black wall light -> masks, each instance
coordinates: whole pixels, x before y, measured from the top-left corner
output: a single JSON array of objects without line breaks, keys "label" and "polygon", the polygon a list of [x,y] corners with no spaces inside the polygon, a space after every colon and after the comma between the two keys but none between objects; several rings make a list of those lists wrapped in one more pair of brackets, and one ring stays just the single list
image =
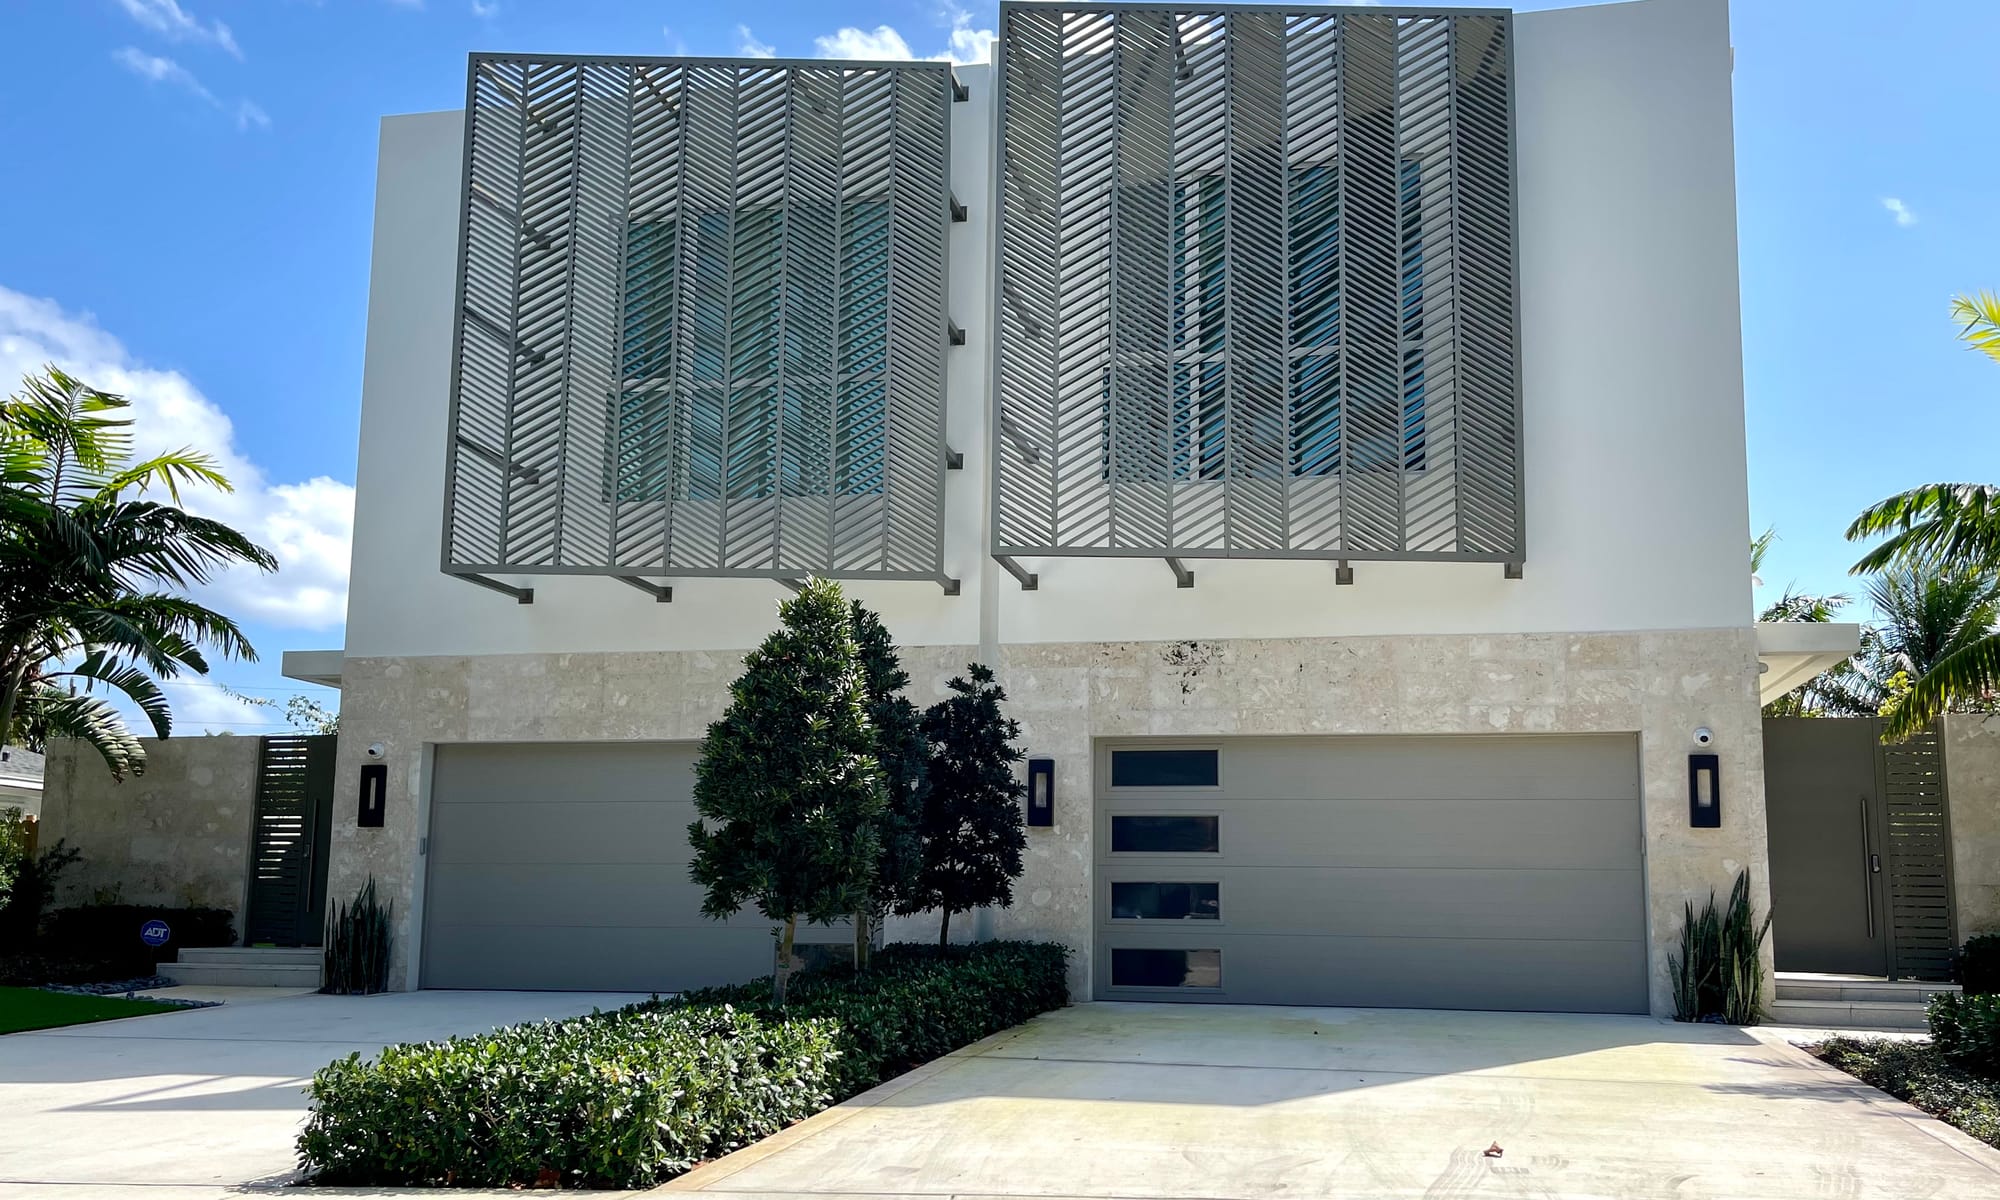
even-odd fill
[{"label": "black wall light", "polygon": [[1035,758],[1028,761],[1027,824],[1031,827],[1048,827],[1053,825],[1054,781],[1054,760],[1046,758]]},{"label": "black wall light", "polygon": [[1688,756],[1689,778],[1690,827],[1695,828],[1719,828],[1721,823],[1721,805],[1719,781],[1719,755],[1698,753]]},{"label": "black wall light", "polygon": [[366,763],[361,766],[357,826],[363,828],[380,828],[384,826],[386,809],[386,790],[387,768],[385,763]]}]

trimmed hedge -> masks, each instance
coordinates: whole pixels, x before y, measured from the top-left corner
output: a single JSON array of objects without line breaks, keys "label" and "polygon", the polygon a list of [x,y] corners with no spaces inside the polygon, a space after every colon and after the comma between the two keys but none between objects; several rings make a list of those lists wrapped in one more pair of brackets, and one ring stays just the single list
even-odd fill
[{"label": "trimmed hedge", "polygon": [[1927,1015],[1933,1041],[1941,1053],[1963,1068],[1989,1077],[2000,1078],[2000,995],[1963,995],[1955,993],[1939,993],[1931,998]]},{"label": "trimmed hedge", "polygon": [[[116,960],[133,973],[149,973],[157,962],[172,961],[181,948],[229,946],[236,944],[232,913],[226,909],[125,904],[103,904],[58,908],[47,915],[41,943],[68,955]],[[171,936],[163,946],[147,946],[140,938],[141,927],[153,918],[167,922]]]},{"label": "trimmed hedge", "polygon": [[768,980],[442,1042],[391,1046],[371,1061],[352,1055],[319,1071],[307,1088],[313,1110],[297,1144],[302,1167],[326,1185],[633,1188],[655,1184],[750,1143],[912,1067],[1067,1002],[1065,947],[1048,944],[996,942],[949,948],[890,946],[862,973],[843,971],[794,978],[789,1006],[774,1009]]},{"label": "trimmed hedge", "polygon": [[1956,955],[1957,980],[1967,995],[2000,994],[2000,933],[1988,933],[1970,937]]}]

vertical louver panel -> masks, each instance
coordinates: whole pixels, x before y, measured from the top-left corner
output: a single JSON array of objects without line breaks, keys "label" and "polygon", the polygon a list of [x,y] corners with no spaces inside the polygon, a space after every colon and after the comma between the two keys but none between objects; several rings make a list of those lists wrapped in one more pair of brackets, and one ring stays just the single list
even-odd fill
[{"label": "vertical louver panel", "polygon": [[1888,913],[1892,928],[1893,972],[1899,978],[1950,979],[1957,942],[1951,869],[1951,836],[1945,784],[1945,757],[1938,729],[1935,725],[1900,743],[1882,745],[1881,753],[1886,821],[1885,857]]},{"label": "vertical louver panel", "polygon": [[998,335],[992,536],[996,553],[1349,558],[1441,558],[1517,562],[1524,556],[1519,461],[1510,18],[1504,14],[1242,7],[1179,11],[1130,5],[1003,4],[1001,14]]},{"label": "vertical louver panel", "polygon": [[460,572],[797,575],[908,578],[941,577],[951,76],[945,65],[612,59],[475,55],[468,88],[462,251],[444,568]]}]

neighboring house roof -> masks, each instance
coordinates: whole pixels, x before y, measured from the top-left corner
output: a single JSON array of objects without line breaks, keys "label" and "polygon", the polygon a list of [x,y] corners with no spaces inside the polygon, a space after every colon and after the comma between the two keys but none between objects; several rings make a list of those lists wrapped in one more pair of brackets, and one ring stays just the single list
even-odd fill
[{"label": "neighboring house roof", "polygon": [[39,784],[44,775],[45,755],[19,747],[8,746],[0,749],[0,781],[11,782],[25,778]]}]

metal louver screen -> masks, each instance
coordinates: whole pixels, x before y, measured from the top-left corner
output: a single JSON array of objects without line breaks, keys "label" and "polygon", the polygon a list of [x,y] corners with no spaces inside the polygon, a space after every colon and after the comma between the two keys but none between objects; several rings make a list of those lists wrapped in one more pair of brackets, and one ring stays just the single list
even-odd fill
[{"label": "metal louver screen", "polygon": [[1521,560],[1524,550],[1521,499],[1510,17],[1503,12],[1241,7],[1178,11],[1131,5],[1002,4],[998,63],[1002,103],[994,506],[995,553],[1268,558]]},{"label": "metal louver screen", "polygon": [[865,64],[474,55],[468,87],[462,250],[444,557],[446,571],[692,575],[822,574],[845,577],[937,578],[942,565],[950,71],[941,64]]},{"label": "metal louver screen", "polygon": [[1950,979],[1958,945],[1950,864],[1951,842],[1943,744],[1936,724],[1902,743],[1884,744],[1880,750],[1886,806],[1886,857],[1889,919],[1892,927],[1893,971],[1899,978]]}]

